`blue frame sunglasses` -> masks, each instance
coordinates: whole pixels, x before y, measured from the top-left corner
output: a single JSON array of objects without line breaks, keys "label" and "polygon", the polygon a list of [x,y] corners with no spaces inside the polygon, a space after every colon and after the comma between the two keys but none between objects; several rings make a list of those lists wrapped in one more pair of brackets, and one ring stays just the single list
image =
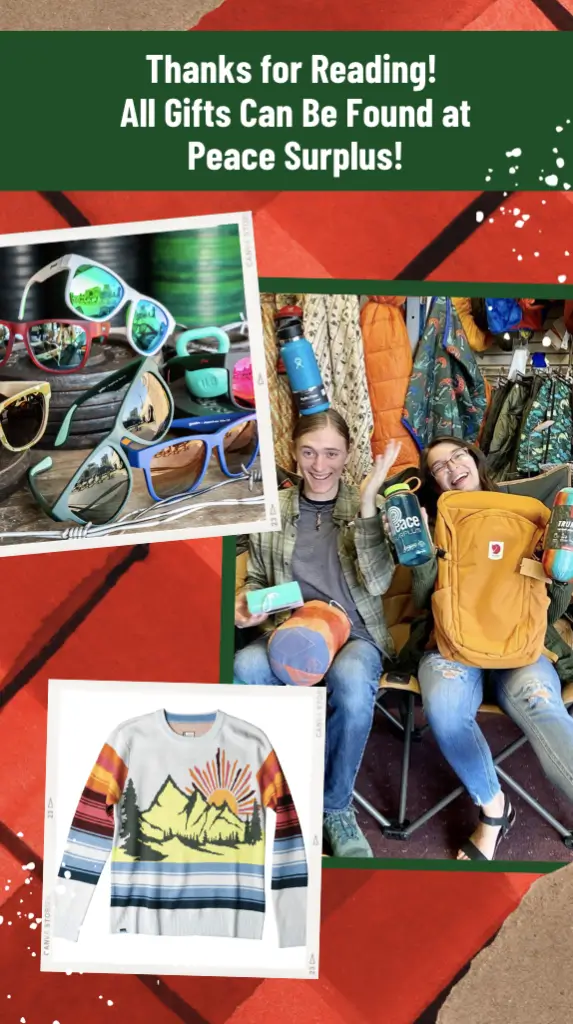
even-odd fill
[{"label": "blue frame sunglasses", "polygon": [[207,471],[212,455],[216,451],[221,471],[227,478],[239,478],[251,467],[259,452],[259,441],[256,411],[247,414],[236,416],[225,415],[177,419],[172,422],[171,429],[184,431],[184,435],[143,447],[128,441],[122,442],[130,466],[143,470],[149,494],[156,502],[181,494],[192,493],[201,485]]}]

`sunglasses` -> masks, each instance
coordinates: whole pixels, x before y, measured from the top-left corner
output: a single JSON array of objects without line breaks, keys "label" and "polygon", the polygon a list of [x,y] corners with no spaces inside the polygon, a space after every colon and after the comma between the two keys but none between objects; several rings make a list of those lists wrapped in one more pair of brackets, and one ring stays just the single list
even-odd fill
[{"label": "sunglasses", "polygon": [[[62,489],[62,480],[57,471],[45,476],[54,464],[49,456],[28,470],[28,482],[34,498],[46,514],[56,521],[98,525],[104,525],[114,520],[120,513],[129,499],[133,484],[131,468],[121,443],[125,439],[143,445],[152,444],[165,436],[173,418],[173,399],[153,359],[137,359],[112,374],[81,395],[68,411],[55,440],[55,447],[61,447],[67,440],[73,418],[78,407],[93,397],[127,388],[112,431],[80,465]],[[44,482],[54,495],[53,499],[38,489],[37,478],[44,476]]]},{"label": "sunglasses", "polygon": [[164,441],[146,448],[124,446],[130,465],[143,470],[149,494],[156,501],[194,491],[201,485],[212,455],[216,451],[220,467],[225,476],[232,478],[243,476],[243,468],[249,470],[259,451],[259,443],[256,412],[249,414],[233,418],[227,417],[222,426],[222,419],[178,419],[173,421],[171,428],[188,432],[182,437]]},{"label": "sunglasses", "polygon": [[76,254],[71,254],[62,257],[36,272],[26,284],[20,304],[19,319],[23,320],[28,293],[33,284],[42,282],[63,271],[67,271],[67,279],[65,287],[65,301],[71,311],[84,320],[100,323],[110,320],[129,302],[129,307],[126,318],[127,339],[138,354],[144,356],[155,355],[175,328],[175,320],[163,305],[131,288],[121,277],[98,262]]},{"label": "sunglasses", "polygon": [[0,367],[8,361],[12,352],[14,341],[23,341],[29,356],[35,366],[43,371],[53,373],[71,373],[84,368],[90,355],[91,343],[94,338],[109,335],[111,327],[109,321],[98,325],[73,320],[47,320],[14,322],[0,320]]},{"label": "sunglasses", "polygon": [[32,383],[28,381],[0,381],[0,444],[9,450],[15,452],[23,451],[33,446],[43,435],[47,426],[51,389],[49,383],[45,382]]}]

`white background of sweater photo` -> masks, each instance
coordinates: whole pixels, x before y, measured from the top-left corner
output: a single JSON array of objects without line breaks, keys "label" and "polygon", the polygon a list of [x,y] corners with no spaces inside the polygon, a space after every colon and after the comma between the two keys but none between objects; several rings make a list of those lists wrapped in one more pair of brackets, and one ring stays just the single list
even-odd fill
[{"label": "white background of sweater photo", "polygon": [[[42,971],[262,977],[310,979],[318,978],[324,762],[325,689],[314,688],[55,680],[49,682],[45,829],[44,846],[44,894],[41,967]],[[77,943],[49,936],[50,900],[57,884],[57,875],[68,833],[81,793],[102,746],[111,732],[120,722],[161,709],[180,714],[222,711],[256,725],[266,733],[278,757],[291,790],[302,828],[308,862],[307,947],[279,948],[270,886],[275,814],[268,812],[265,863],[266,910],[263,939],[253,940],[205,937],[180,937],[110,934],[110,864],[108,860],[95,891]]]}]

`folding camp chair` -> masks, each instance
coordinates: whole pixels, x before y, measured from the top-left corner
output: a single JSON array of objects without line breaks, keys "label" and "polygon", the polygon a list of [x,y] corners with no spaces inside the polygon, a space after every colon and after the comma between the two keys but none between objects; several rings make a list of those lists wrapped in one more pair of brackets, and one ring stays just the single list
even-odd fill
[{"label": "folding camp chair", "polygon": [[[386,817],[355,790],[353,800],[378,822],[385,837],[404,841],[410,839],[414,832],[425,824],[466,791],[461,785],[442,798],[439,802],[410,823],[407,817],[407,802],[411,761],[412,741],[420,739],[429,726],[416,727],[414,717],[416,696],[420,696],[419,684],[414,677],[390,673],[381,677],[379,694],[375,707],[397,728],[402,732],[404,740],[398,812],[397,818],[393,820]],[[527,742],[526,736],[522,735],[503,749],[494,759],[497,774],[511,788],[536,812],[555,829],[568,849],[573,849],[573,832],[561,823],[502,768],[501,764]],[[384,706],[383,697],[390,690],[398,691],[404,695],[406,707],[401,721]],[[570,715],[573,707],[573,683],[567,683],[563,691],[563,701]],[[478,711],[492,714],[505,715],[498,705],[482,704]]]}]

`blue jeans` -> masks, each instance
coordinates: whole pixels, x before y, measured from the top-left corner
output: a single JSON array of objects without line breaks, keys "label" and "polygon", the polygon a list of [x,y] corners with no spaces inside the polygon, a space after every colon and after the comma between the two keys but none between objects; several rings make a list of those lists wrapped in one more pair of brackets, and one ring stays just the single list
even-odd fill
[{"label": "blue jeans", "polygon": [[[354,784],[362,759],[372,724],[374,705],[382,669],[382,656],[372,643],[361,639],[349,640],[335,657],[325,677],[328,695],[328,713],[326,729],[324,814],[346,810],[351,806]],[[235,682],[253,685],[282,685],[271,669],[267,653],[267,638],[261,637],[236,654],[234,665]]]},{"label": "blue jeans", "polygon": [[[438,652],[429,652],[423,658],[417,672],[426,716],[442,753],[477,805],[487,804],[499,793],[500,787],[491,752],[476,721],[476,715],[483,698],[484,670],[470,667],[445,659]],[[562,702],[560,680],[550,661],[542,655],[535,664],[523,668],[489,671],[494,698],[502,709],[519,727],[527,737],[549,780],[573,802],[573,722]]]}]

